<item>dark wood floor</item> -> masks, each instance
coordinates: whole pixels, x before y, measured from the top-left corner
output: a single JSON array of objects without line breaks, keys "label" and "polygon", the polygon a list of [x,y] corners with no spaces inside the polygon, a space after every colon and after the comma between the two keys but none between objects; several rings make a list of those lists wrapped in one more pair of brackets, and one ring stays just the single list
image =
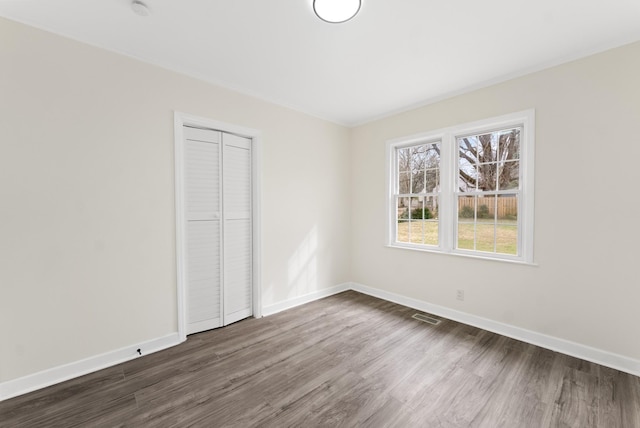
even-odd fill
[{"label": "dark wood floor", "polygon": [[0,425],[4,427],[142,426],[265,427],[314,427],[318,426],[411,427],[640,427],[640,378],[447,320],[436,327],[410,318],[417,311],[350,291],[262,319],[249,319],[221,329],[190,336],[184,344],[39,391],[0,403]]}]

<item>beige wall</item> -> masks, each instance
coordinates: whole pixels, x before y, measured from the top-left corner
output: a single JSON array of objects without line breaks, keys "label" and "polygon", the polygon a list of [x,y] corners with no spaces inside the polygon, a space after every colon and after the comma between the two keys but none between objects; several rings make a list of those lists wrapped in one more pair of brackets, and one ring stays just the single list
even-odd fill
[{"label": "beige wall", "polygon": [[[363,284],[640,360],[640,342],[636,341],[640,295],[635,269],[640,231],[635,225],[634,190],[640,180],[640,141],[634,125],[640,123],[640,42],[348,130],[308,116],[99,49],[0,19],[0,383],[176,332],[173,161],[173,110],[263,131],[263,305],[270,305],[351,280]],[[384,148],[385,140],[535,107],[536,111],[536,188],[535,267],[384,248],[385,197]],[[455,301],[455,289],[465,289],[466,302]]]},{"label": "beige wall", "polygon": [[263,131],[263,304],[268,305],[349,281],[349,162],[349,131],[339,126],[121,56],[15,23],[0,18],[0,382],[6,381],[177,332],[176,310],[173,110]]},{"label": "beige wall", "polygon": [[[640,290],[638,283],[638,254],[640,230],[637,226],[636,189],[640,181],[640,133],[640,42],[483,89],[358,127],[352,132],[352,187],[353,191],[352,236],[352,277],[355,282],[625,356],[640,360],[640,344],[638,337]],[[535,267],[389,248],[384,246],[385,214],[385,140],[523,110],[530,108],[536,110],[535,203]],[[465,289],[465,302],[456,301],[456,289]]]}]

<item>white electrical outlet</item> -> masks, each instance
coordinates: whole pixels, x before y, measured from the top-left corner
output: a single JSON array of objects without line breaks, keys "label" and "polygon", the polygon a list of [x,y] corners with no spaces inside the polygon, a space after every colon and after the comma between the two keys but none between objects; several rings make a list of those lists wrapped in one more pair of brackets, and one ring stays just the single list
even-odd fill
[{"label": "white electrical outlet", "polygon": [[456,299],[460,301],[464,301],[465,299],[464,294],[464,290],[462,290],[458,289],[456,293]]}]

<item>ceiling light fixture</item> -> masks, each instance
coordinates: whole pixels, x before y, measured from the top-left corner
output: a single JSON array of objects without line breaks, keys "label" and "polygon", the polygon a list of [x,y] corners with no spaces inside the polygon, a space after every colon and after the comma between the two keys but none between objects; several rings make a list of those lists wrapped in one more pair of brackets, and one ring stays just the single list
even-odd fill
[{"label": "ceiling light fixture", "polygon": [[313,0],[313,7],[314,11],[319,18],[330,23],[340,23],[345,22],[353,18],[359,12],[361,5],[361,0]]},{"label": "ceiling light fixture", "polygon": [[131,4],[132,9],[137,15],[145,17],[150,15],[151,11],[150,10],[146,4],[140,1],[137,0],[133,0]]}]

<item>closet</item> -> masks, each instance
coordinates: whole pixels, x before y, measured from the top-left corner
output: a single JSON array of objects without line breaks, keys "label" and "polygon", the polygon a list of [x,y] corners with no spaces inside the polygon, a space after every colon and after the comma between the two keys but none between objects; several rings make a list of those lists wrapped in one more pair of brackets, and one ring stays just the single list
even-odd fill
[{"label": "closet", "polygon": [[184,126],[184,166],[184,206],[186,301],[186,332],[190,334],[226,325],[248,317],[252,315],[252,170],[251,139],[219,131]]}]

